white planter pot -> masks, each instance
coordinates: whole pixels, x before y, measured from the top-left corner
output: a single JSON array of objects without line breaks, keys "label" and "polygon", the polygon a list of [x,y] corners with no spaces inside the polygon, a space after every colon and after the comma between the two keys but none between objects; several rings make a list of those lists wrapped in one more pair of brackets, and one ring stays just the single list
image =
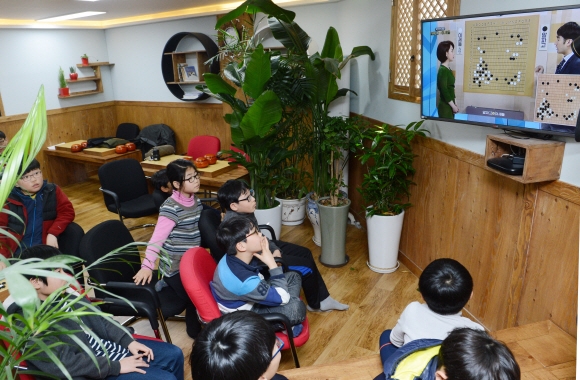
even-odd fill
[{"label": "white planter pot", "polygon": [[[278,205],[272,208],[268,209],[256,209],[254,214],[260,225],[264,225],[263,224],[271,226],[274,230],[276,235],[276,239],[281,239],[281,228],[282,208],[280,203],[278,201]],[[263,233],[268,237],[271,238],[270,233],[264,229]]]},{"label": "white planter pot", "polygon": [[302,224],[305,218],[306,212],[306,197],[299,199],[283,199],[275,198],[282,206],[282,225],[298,225]]},{"label": "white planter pot", "polygon": [[312,225],[314,234],[312,238],[313,242],[318,246],[321,246],[321,239],[320,218],[319,213],[318,206],[316,202],[310,198],[310,193],[307,197],[307,215]]},{"label": "white planter pot", "polygon": [[366,218],[367,224],[367,228],[369,255],[369,260],[367,264],[371,270],[380,273],[391,273],[397,270],[399,266],[398,257],[399,246],[404,216],[404,211],[397,216],[389,216],[377,215]]}]

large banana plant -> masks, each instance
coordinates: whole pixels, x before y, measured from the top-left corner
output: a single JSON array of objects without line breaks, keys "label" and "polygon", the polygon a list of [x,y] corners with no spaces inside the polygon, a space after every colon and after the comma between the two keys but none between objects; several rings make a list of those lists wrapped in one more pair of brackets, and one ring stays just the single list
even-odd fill
[{"label": "large banana plant", "polygon": [[345,57],[343,53],[338,34],[335,28],[329,27],[322,52],[309,55],[308,50],[311,39],[305,31],[294,21],[295,13],[279,7],[270,0],[248,0],[218,20],[216,29],[237,18],[243,13],[255,14],[261,12],[267,16],[270,28],[274,37],[288,50],[287,59],[302,68],[302,74],[300,80],[304,88],[308,90],[307,98],[309,102],[313,135],[314,135],[312,158],[313,186],[314,193],[318,195],[325,195],[329,194],[330,170],[328,154],[321,149],[325,139],[324,129],[329,120],[330,106],[333,101],[348,94],[351,90],[344,88],[338,89],[338,81],[341,77],[341,71],[351,59],[368,54],[372,61],[376,58],[369,46],[357,46]]},{"label": "large banana plant", "polygon": [[[208,73],[203,75],[206,84],[196,87],[201,91],[227,104],[232,108],[232,112],[224,116],[230,126],[232,140],[235,146],[244,152],[228,150],[221,151],[230,155],[234,161],[248,170],[250,177],[250,186],[256,191],[257,209],[266,209],[274,206],[275,185],[277,181],[276,174],[280,166],[294,153],[290,146],[290,140],[280,138],[279,130],[283,112],[282,104],[277,94],[267,86],[273,75],[272,66],[276,67],[271,53],[264,51],[263,45],[258,45],[254,51],[241,62],[231,62],[224,68],[224,75],[234,86],[230,85],[220,75]],[[241,90],[241,98],[236,97],[237,90]]]}]

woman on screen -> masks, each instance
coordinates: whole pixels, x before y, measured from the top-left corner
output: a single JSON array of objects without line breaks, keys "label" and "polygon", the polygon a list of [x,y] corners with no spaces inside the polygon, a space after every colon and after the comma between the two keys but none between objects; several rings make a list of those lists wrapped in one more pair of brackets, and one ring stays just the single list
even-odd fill
[{"label": "woman on screen", "polygon": [[437,58],[441,63],[437,77],[437,85],[440,95],[440,99],[438,105],[438,111],[439,117],[453,119],[455,113],[459,112],[459,109],[455,103],[455,78],[449,64],[454,61],[454,44],[450,41],[441,41],[437,48]]}]

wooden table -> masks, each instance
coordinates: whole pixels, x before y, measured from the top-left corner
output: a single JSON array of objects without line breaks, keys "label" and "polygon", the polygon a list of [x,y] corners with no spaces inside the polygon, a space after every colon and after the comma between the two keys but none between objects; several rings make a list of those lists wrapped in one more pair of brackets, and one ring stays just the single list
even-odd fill
[{"label": "wooden table", "polygon": [[95,174],[99,167],[108,162],[124,159],[134,159],[141,162],[142,155],[140,149],[122,154],[115,154],[103,156],[90,155],[82,152],[73,153],[69,151],[44,149],[43,153],[47,164],[42,167],[43,172],[47,173],[47,178],[52,182],[62,187],[67,185],[84,181],[90,176]]},{"label": "wooden table", "polygon": [[[245,168],[239,166],[224,173],[211,177],[207,176],[200,170],[200,190],[206,190],[211,192],[215,192],[227,181],[231,179],[240,179],[245,177],[248,173]],[[155,164],[155,161],[145,161],[141,162],[144,171],[146,176],[151,176],[159,170],[165,168],[168,163],[175,159],[182,157],[183,156],[172,155],[172,157],[167,156],[162,158],[170,158],[161,161]]]}]

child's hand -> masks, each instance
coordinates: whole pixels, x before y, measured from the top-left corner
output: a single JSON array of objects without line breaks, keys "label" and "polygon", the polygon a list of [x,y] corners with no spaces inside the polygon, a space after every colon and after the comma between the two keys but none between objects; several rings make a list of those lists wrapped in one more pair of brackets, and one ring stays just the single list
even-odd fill
[{"label": "child's hand", "polygon": [[140,285],[150,284],[152,277],[152,270],[147,268],[141,268],[133,278],[135,282],[135,284]]},{"label": "child's hand", "polygon": [[51,234],[47,234],[46,241],[46,245],[48,245],[58,249],[59,248],[58,243],[57,237]]},{"label": "child's hand", "polygon": [[262,235],[261,242],[261,246],[262,250],[261,254],[257,253],[252,254],[261,261],[268,266],[269,269],[273,269],[277,267],[274,257],[269,248],[269,243],[267,237],[263,236]]},{"label": "child's hand", "polygon": [[121,367],[120,374],[124,374],[127,373],[136,372],[144,374],[147,372],[139,367],[149,367],[149,364],[143,360],[142,355],[134,355],[132,356],[126,357],[120,360]]},{"label": "child's hand", "polygon": [[152,349],[147,346],[137,341],[134,341],[128,345],[128,348],[131,353],[132,354],[136,356],[140,355],[144,357],[144,359],[145,357],[147,362],[154,360],[154,355]]}]

